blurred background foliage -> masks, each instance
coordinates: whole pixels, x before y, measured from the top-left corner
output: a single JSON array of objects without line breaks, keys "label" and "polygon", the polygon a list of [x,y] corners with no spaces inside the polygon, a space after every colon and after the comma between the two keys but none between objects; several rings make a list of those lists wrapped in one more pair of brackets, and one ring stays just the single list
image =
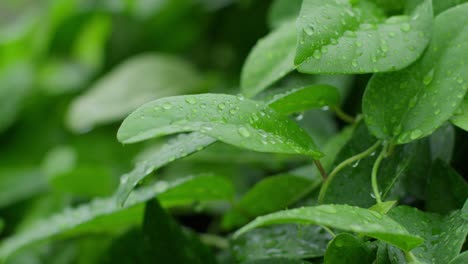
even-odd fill
[{"label": "blurred background foliage", "polygon": [[[124,146],[116,141],[116,131],[123,118],[143,103],[165,96],[205,92],[238,94],[239,73],[246,56],[256,41],[298,9],[300,1],[276,1],[272,7],[270,1],[225,0],[1,0],[0,5],[0,239],[26,228],[35,221],[62,209],[82,204],[96,197],[111,196],[119,182],[119,176],[131,170],[134,162],[160,141],[154,141]],[[246,191],[251,185],[263,177],[280,173],[306,163],[303,158],[270,154],[254,153],[217,143],[205,150],[158,171],[158,178],[170,179],[197,174],[217,174],[233,181],[238,196]],[[114,232],[97,236],[86,236],[64,241],[41,244],[23,251],[12,259],[10,263],[97,263],[116,236]],[[285,87],[313,82],[314,78],[337,86],[342,92],[345,110],[354,115],[360,111],[360,98],[369,76],[309,76],[292,73],[280,82],[278,86]],[[200,232],[218,230],[220,221],[220,213],[226,211],[226,206],[207,206],[174,209],[174,213],[180,222]],[[296,120],[313,136],[319,146],[323,146],[344,124],[326,111],[309,111],[297,116]],[[455,147],[453,164],[458,171],[466,172],[463,163],[467,147],[466,134],[456,132],[456,137],[463,137]],[[224,225],[238,225],[238,223],[227,223],[225,218]],[[110,248],[118,251],[118,244]],[[221,254],[220,258],[230,258]],[[449,134],[454,135],[452,127]]]}]

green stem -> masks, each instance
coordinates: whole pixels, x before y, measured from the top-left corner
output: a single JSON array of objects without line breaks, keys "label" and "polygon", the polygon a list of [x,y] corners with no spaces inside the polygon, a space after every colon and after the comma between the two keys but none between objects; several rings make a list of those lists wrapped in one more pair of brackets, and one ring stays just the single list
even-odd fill
[{"label": "green stem", "polygon": [[222,249],[227,249],[229,248],[229,244],[228,240],[222,237],[216,235],[210,234],[200,234],[199,237],[202,242],[207,245],[216,247]]},{"label": "green stem", "polygon": [[339,107],[333,107],[333,109],[336,115],[342,120],[348,123],[352,123],[351,124],[356,122],[356,119],[353,117],[347,114]]},{"label": "green stem", "polygon": [[380,194],[377,180],[377,176],[380,165],[382,161],[386,155],[388,148],[388,144],[384,144],[384,146],[382,150],[376,160],[374,164],[372,169],[371,180],[373,192],[377,203],[378,204],[382,203],[381,195]]},{"label": "green stem", "polygon": [[324,230],[328,232],[332,237],[336,237],[336,234],[329,228],[325,226],[321,226]]},{"label": "green stem", "polygon": [[318,169],[321,175],[322,175],[323,181],[326,181],[328,177],[327,178],[327,174],[320,161],[321,160],[314,160],[314,162]]},{"label": "green stem", "polygon": [[340,170],[341,170],[345,167],[365,157],[370,155],[381,145],[381,141],[380,140],[376,142],[376,143],[366,150],[347,159],[342,162],[334,168],[334,169],[329,175],[327,179],[323,184],[320,190],[318,201],[320,203],[322,203],[326,192],[328,188],[330,183]]}]

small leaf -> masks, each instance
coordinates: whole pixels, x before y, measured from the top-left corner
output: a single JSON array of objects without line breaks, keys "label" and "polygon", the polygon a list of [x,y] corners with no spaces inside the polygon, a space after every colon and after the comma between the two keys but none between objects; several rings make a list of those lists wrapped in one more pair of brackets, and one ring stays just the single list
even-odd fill
[{"label": "small leaf", "polygon": [[403,14],[395,16],[386,17],[383,9],[370,1],[337,1],[315,0],[304,0],[297,22],[297,51],[295,62],[300,72],[311,73],[363,73],[385,71],[392,71],[404,68],[416,60],[422,53],[429,42],[432,28],[432,6],[430,0],[421,0],[407,1]]},{"label": "small leaf", "polygon": [[[182,194],[187,204],[191,204],[196,201],[232,200],[232,192],[233,188],[231,183],[223,178],[211,176],[201,176],[183,178],[173,182],[169,182],[161,181],[149,186],[140,189],[132,193],[124,207],[119,206],[114,197],[103,199],[96,199],[87,204],[82,205],[72,209],[66,209],[62,212],[41,220],[33,224],[26,229],[10,237],[4,239],[0,244],[0,260],[5,259],[19,249],[32,244],[49,239],[58,238],[67,238],[96,233],[117,233],[137,224],[141,221],[143,210],[142,203],[162,194],[169,191]],[[168,204],[168,205],[181,204],[181,197],[170,195],[165,198],[160,200],[163,205]],[[200,192],[192,198],[193,200],[186,199],[186,188],[201,189],[207,191],[202,196]],[[228,193],[222,193],[215,189],[228,190]],[[183,190],[176,190],[181,187]]]},{"label": "small leaf", "polygon": [[416,209],[405,206],[400,206],[390,211],[388,215],[403,226],[413,234],[420,236],[424,239],[424,244],[415,248],[411,251],[417,258],[428,263],[439,264],[449,263],[449,261],[459,254],[468,232],[468,222],[463,218],[461,212],[457,211],[445,217],[435,214],[421,212]]},{"label": "small leaf", "polygon": [[353,263],[372,264],[374,259],[374,255],[371,248],[362,241],[351,234],[344,233],[335,237],[330,243],[327,248],[326,253],[324,257],[324,264],[330,264]]},{"label": "small leaf", "polygon": [[241,78],[241,91],[248,97],[252,97],[257,94],[295,69],[294,62],[296,35],[294,28],[294,23],[290,21],[285,23],[265,37],[259,40],[250,53],[242,69]]},{"label": "small leaf", "polygon": [[246,232],[258,227],[279,224],[289,223],[322,225],[346,231],[351,231],[371,237],[376,238],[396,246],[404,250],[409,250],[424,242],[420,237],[412,235],[404,228],[386,215],[382,215],[374,211],[366,209],[344,205],[322,205],[314,207],[307,207],[281,211],[264,216],[259,217],[236,232],[235,238]]},{"label": "small leaf", "polygon": [[239,237],[232,242],[233,253],[238,261],[242,263],[248,260],[270,258],[312,258],[324,256],[328,242],[333,238],[322,228],[318,226],[303,226],[290,224],[288,225],[280,225],[261,228],[253,230]]},{"label": "small leaf", "polygon": [[443,161],[437,160],[433,165],[428,180],[426,194],[426,209],[429,211],[445,214],[462,207],[468,196],[468,184],[463,177],[459,175],[456,171]]},{"label": "small leaf", "polygon": [[67,119],[68,125],[74,132],[81,132],[89,130],[96,126],[121,120],[139,106],[150,101],[163,97],[186,93],[196,92],[200,81],[199,77],[193,66],[180,59],[168,55],[158,54],[145,54],[129,59],[99,80],[87,91],[82,95],[74,99],[70,107]]},{"label": "small leaf", "polygon": [[124,120],[118,132],[117,138],[124,143],[132,143],[152,138],[175,133],[196,131],[229,144],[248,149],[263,152],[310,155],[314,158],[320,158],[322,155],[306,132],[288,118],[282,116],[262,103],[238,96],[218,94],[200,94],[193,95],[170,97],[157,100],[142,106]]},{"label": "small leaf", "polygon": [[337,106],[340,102],[340,95],[338,91],[335,87],[328,85],[313,85],[311,86],[303,87],[285,91],[284,93],[275,94],[268,102],[269,106],[282,114],[290,114],[316,108],[320,108],[324,106]]},{"label": "small leaf", "polygon": [[[321,178],[317,173],[313,174],[312,178],[306,178],[297,173],[290,172],[285,174],[269,177],[261,181],[254,186],[235,204],[234,208],[223,217],[222,225],[227,229],[234,227],[240,226],[251,220],[252,218],[286,208],[290,205],[296,202],[309,192],[318,187],[321,182]],[[312,176],[313,169],[310,167],[306,169]],[[283,190],[280,192],[277,190]]]},{"label": "small leaf", "polygon": [[456,111],[454,115],[451,119],[451,122],[455,125],[466,131],[468,131],[468,99],[466,96],[465,98],[462,102],[460,108]]},{"label": "small leaf", "polygon": [[382,139],[391,139],[398,144],[404,144],[428,135],[439,127],[452,116],[461,103],[468,87],[468,78],[466,74],[468,66],[465,62],[468,58],[467,50],[468,46],[468,4],[463,4],[456,8],[451,9],[441,14],[435,19],[434,36],[430,45],[424,55],[417,62],[406,69],[395,73],[377,74],[371,79],[366,89],[363,99],[363,110],[366,123],[373,134]]},{"label": "small leaf", "polygon": [[382,264],[397,264],[406,263],[405,256],[405,254],[399,249],[393,246],[386,243],[380,241],[378,245],[378,249],[377,250],[375,263]]}]

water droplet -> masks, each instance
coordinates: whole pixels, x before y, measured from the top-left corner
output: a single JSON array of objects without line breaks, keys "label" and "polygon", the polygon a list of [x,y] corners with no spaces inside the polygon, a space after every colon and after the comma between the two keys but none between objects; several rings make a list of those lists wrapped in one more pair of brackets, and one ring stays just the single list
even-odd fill
[{"label": "water droplet", "polygon": [[360,160],[358,160],[350,165],[354,168],[358,166],[360,162]]},{"label": "water droplet", "polygon": [[172,108],[172,104],[168,102],[164,102],[166,103],[163,103],[162,107],[167,110],[171,109]]},{"label": "water droplet", "polygon": [[303,28],[303,29],[306,34],[310,36],[314,33],[314,26],[311,24],[308,25]]},{"label": "water droplet", "polygon": [[223,103],[219,103],[221,104],[218,104],[218,108],[221,110],[225,108],[227,106]]},{"label": "water droplet", "polygon": [[233,108],[229,110],[230,114],[235,114],[237,111],[237,109]]},{"label": "water droplet", "polygon": [[431,69],[423,78],[423,84],[427,86],[428,85],[432,82],[434,75],[434,69]]},{"label": "water droplet", "polygon": [[400,28],[401,30],[401,31],[405,32],[409,32],[411,29],[411,25],[408,23],[403,23]]},{"label": "water droplet", "polygon": [[207,105],[204,103],[203,103],[199,106],[202,108],[206,108]]},{"label": "water droplet", "polygon": [[191,104],[195,104],[196,103],[196,99],[192,97],[188,97],[185,99],[187,103]]},{"label": "water droplet", "polygon": [[421,130],[417,129],[415,130],[413,130],[410,134],[411,141],[412,140],[414,140],[420,137],[423,133]]},{"label": "water droplet", "polygon": [[250,137],[250,132],[244,127],[239,127],[238,129],[238,133],[243,137]]},{"label": "water droplet", "polygon": [[295,120],[300,121],[303,119],[304,115],[302,113],[298,114],[295,118]]},{"label": "water droplet", "polygon": [[358,65],[357,61],[353,60],[351,64],[353,65],[351,66],[357,67]]},{"label": "water droplet", "polygon": [[316,59],[320,59],[322,55],[321,51],[317,50],[315,50],[313,54],[313,57]]}]

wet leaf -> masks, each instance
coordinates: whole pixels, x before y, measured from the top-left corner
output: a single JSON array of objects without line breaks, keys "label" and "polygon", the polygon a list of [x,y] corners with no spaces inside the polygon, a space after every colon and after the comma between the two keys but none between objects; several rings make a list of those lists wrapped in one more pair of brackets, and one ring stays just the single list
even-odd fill
[{"label": "wet leaf", "polygon": [[330,243],[327,248],[326,253],[324,257],[324,263],[327,264],[355,263],[369,264],[373,263],[374,258],[375,258],[371,248],[367,245],[361,240],[350,234],[344,233],[335,237]]}]

